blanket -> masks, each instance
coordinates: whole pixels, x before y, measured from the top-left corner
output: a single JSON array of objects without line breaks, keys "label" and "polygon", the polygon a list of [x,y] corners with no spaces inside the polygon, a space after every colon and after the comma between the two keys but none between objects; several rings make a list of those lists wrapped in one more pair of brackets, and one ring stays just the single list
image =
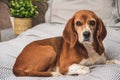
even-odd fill
[{"label": "blanket", "polygon": [[[43,23],[38,25],[33,28],[26,31],[21,34],[16,38],[9,41],[3,42],[0,43],[0,79],[3,80],[74,80],[72,79],[77,80],[120,80],[120,65],[95,65],[91,66],[91,72],[89,74],[83,75],[71,76],[66,75],[55,77],[18,77],[14,76],[13,72],[12,71],[13,66],[15,62],[16,58],[20,53],[25,46],[31,42],[37,40],[39,40],[52,37],[61,36],[62,36],[62,32],[64,28],[65,25],[63,24],[57,24]],[[120,60],[120,35],[119,37],[120,31],[114,28],[107,27],[108,35],[104,41],[104,45],[106,50],[106,55],[108,59],[116,59]]]}]

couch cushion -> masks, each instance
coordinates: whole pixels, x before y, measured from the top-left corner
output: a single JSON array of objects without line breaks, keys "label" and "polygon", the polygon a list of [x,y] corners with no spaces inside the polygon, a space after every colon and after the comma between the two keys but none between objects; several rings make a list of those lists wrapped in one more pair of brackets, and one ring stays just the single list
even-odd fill
[{"label": "couch cushion", "polygon": [[104,41],[105,51],[106,49],[106,55],[108,59],[116,59],[120,60],[120,35],[119,37],[120,33],[120,29],[118,28],[113,28],[115,27],[111,28],[113,27],[107,27],[107,36]]},{"label": "couch cushion", "polygon": [[91,10],[95,12],[100,18],[102,18],[105,23],[107,23],[109,19],[112,15],[112,0],[93,0],[95,1],[91,0],[54,0],[52,1],[51,10],[51,22],[66,23],[67,20],[71,17],[72,17],[72,16],[76,11],[85,9],[87,10]]}]

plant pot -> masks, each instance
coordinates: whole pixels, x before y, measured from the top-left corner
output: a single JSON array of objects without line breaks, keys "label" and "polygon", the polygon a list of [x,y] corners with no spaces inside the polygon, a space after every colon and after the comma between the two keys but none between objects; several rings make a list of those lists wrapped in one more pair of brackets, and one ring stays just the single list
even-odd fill
[{"label": "plant pot", "polygon": [[14,29],[13,27],[15,33],[18,34],[19,34],[32,27],[32,18],[14,18],[14,27],[13,25]]}]

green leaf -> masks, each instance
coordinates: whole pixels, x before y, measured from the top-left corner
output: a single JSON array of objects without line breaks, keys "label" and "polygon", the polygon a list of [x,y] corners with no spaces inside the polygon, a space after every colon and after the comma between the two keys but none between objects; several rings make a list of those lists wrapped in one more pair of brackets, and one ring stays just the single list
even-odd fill
[{"label": "green leaf", "polygon": [[33,0],[35,1],[44,2],[44,0]]},{"label": "green leaf", "polygon": [[[14,17],[33,17],[39,14],[37,10],[37,6],[35,6],[32,4],[32,0],[11,0],[10,4],[11,4],[11,7],[10,7],[10,13],[11,13],[11,16],[14,16]],[[41,2],[42,0],[40,0]],[[39,1],[39,0],[38,0]],[[44,0],[43,1],[44,1]]]}]

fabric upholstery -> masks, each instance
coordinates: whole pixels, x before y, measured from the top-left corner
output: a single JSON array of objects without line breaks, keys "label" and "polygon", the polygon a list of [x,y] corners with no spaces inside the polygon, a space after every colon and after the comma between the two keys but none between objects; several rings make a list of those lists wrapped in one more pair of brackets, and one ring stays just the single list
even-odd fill
[{"label": "fabric upholstery", "polygon": [[[44,23],[44,24],[37,25],[37,26],[33,28],[28,30],[20,35],[16,38],[12,40],[5,42],[0,43],[0,79],[3,80],[120,80],[120,65],[96,65],[91,67],[91,73],[88,74],[84,76],[77,75],[79,76],[68,76],[50,77],[15,77],[12,71],[13,66],[16,59],[16,58],[25,46],[32,41],[38,40],[51,37],[60,36],[62,35],[62,31],[63,31],[65,25],[57,24]],[[114,28],[107,27],[108,35],[104,41],[104,43],[106,51],[106,55],[108,59],[116,59],[120,60],[120,51],[119,53],[120,47],[120,36],[119,38],[120,31]],[[54,30],[56,31],[53,31]]]},{"label": "fabric upholstery", "polygon": [[50,22],[65,23],[66,23],[66,22],[76,11],[85,9],[87,10],[91,10],[95,12],[101,19],[102,17],[102,19],[106,24],[112,15],[112,0],[93,0],[95,1],[91,0],[52,0],[51,12],[50,17],[51,17],[51,21]]}]

